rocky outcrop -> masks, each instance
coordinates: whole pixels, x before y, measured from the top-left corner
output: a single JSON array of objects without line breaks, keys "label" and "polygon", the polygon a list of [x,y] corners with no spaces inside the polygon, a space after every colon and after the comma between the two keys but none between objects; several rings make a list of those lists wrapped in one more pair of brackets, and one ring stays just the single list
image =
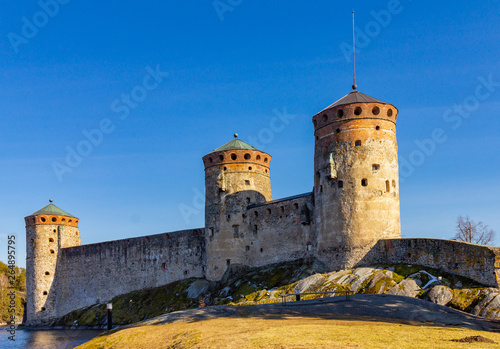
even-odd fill
[{"label": "rocky outcrop", "polygon": [[453,298],[453,293],[451,289],[449,287],[445,286],[434,286],[430,291],[427,296],[428,300],[434,303],[441,305],[447,305]]}]

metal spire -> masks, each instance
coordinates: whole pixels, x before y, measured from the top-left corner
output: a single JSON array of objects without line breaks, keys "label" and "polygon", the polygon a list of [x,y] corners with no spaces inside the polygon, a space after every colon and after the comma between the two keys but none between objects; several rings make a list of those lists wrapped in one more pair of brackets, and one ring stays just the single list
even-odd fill
[{"label": "metal spire", "polygon": [[352,23],[353,41],[353,82],[352,89],[355,90],[357,89],[356,81],[355,64],[355,28],[354,15],[354,11],[352,11]]}]

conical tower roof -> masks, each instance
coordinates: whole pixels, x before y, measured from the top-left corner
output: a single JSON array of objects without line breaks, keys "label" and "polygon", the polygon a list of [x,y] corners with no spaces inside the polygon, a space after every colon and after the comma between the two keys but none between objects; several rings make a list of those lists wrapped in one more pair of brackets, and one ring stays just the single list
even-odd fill
[{"label": "conical tower roof", "polygon": [[258,149],[238,139],[237,140],[238,134],[233,135],[236,138],[231,141],[217,148],[210,153],[212,153],[221,151],[232,150],[258,150]]},{"label": "conical tower roof", "polygon": [[44,215],[56,215],[68,217],[77,218],[72,215],[68,213],[51,203],[50,204],[37,211],[30,215],[31,216]]},{"label": "conical tower roof", "polygon": [[373,103],[390,104],[367,95],[355,90],[348,94],[321,111],[321,112],[338,106],[351,104],[358,103]]}]

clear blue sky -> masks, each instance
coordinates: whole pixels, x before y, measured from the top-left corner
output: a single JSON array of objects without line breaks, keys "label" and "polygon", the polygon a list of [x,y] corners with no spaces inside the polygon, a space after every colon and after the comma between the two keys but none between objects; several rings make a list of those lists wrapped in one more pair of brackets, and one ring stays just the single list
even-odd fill
[{"label": "clear blue sky", "polygon": [[[500,1],[369,1],[331,2],[222,0],[194,1],[62,1],[58,9],[51,0],[43,8],[36,1],[3,3],[0,13],[0,118],[1,122],[0,155],[1,159],[0,186],[2,217],[0,221],[0,260],[6,261],[6,242],[8,234],[17,234],[18,263],[24,266],[25,250],[24,217],[45,206],[52,197],[55,204],[79,218],[83,244],[204,226],[204,216],[201,198],[204,188],[203,155],[232,139],[232,133],[239,132],[240,138],[270,153],[273,197],[280,198],[313,190],[313,114],[350,92],[352,68],[342,48],[351,42],[351,11],[355,8],[358,37],[357,74],[359,91],[395,105],[400,110],[397,128],[400,161],[411,164],[401,169],[401,213],[403,237],[452,238],[457,215],[463,214],[485,222],[500,234],[499,196],[500,62]],[[287,125],[271,121],[286,112]],[[86,130],[95,136],[91,150],[85,134]],[[425,142],[438,132],[440,143]],[[81,158],[69,157],[70,149],[81,152]],[[93,130],[104,129],[102,141]],[[425,154],[416,144],[426,144]]]}]

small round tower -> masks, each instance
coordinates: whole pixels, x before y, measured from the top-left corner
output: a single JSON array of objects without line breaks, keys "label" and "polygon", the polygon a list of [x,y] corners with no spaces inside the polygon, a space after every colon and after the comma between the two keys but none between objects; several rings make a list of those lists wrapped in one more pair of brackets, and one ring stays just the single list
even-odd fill
[{"label": "small round tower", "polygon": [[54,205],[50,199],[50,204],[25,218],[26,228],[26,272],[27,296],[26,313],[27,325],[40,325],[54,317],[57,313],[56,308],[57,265],[61,248],[81,245],[78,227],[79,219],[73,216]]},{"label": "small round tower", "polygon": [[207,255],[207,279],[218,280],[223,275],[229,264],[241,262],[241,254],[247,242],[249,226],[246,214],[247,206],[272,200],[270,177],[270,166],[271,156],[238,139],[236,133],[233,140],[209,153],[203,157],[205,169],[205,190],[206,194],[205,209],[205,220]]},{"label": "small round tower", "polygon": [[397,107],[354,90],[314,116],[313,121],[315,132],[315,148],[314,167],[315,171],[314,196],[319,258],[336,268],[351,267],[361,260],[368,250],[380,239],[400,237],[399,183],[396,133]]}]

